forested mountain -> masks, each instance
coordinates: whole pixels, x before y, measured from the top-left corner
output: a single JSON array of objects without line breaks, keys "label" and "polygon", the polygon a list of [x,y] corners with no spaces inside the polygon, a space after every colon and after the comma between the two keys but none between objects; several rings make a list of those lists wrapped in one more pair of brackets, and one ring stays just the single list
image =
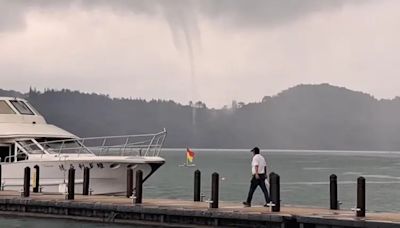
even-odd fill
[{"label": "forested mountain", "polygon": [[26,96],[25,94],[12,90],[6,90],[0,89],[0,96],[16,97],[25,98]]},{"label": "forested mountain", "polygon": [[210,109],[200,102],[196,103],[196,120],[194,125],[192,119],[192,108],[188,105],[182,105],[172,101],[128,99],[113,99],[105,95],[89,94],[68,90],[39,92],[32,90],[26,94],[10,91],[0,90],[0,96],[17,96],[26,98],[45,116],[48,122],[55,124],[80,136],[93,136],[127,134],[132,134],[158,131],[165,127],[168,131],[166,147],[233,148],[250,148],[258,144],[261,148],[280,149],[323,149],[346,150],[400,150],[400,98],[389,100],[378,100],[367,94],[325,84],[319,85],[301,85],[291,88],[271,97],[265,97],[258,103],[243,104],[234,102],[231,108],[217,109]]}]

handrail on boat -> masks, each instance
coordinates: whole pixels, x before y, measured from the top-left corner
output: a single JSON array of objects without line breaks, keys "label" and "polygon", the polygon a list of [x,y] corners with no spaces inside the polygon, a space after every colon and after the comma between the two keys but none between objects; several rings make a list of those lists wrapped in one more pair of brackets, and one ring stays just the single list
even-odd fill
[{"label": "handrail on boat", "polygon": [[[33,143],[21,146],[29,153],[38,154],[41,152],[41,154],[55,154],[59,156],[62,154],[77,154],[78,156],[81,154],[108,155],[120,156],[125,155],[126,152],[136,152],[135,156],[159,156],[159,155],[167,134],[165,127],[161,132],[150,134],[127,135],[117,136],[91,137],[83,138],[76,138]],[[30,147],[35,144],[40,145],[40,149],[34,150]],[[96,142],[99,143],[97,146]]]}]

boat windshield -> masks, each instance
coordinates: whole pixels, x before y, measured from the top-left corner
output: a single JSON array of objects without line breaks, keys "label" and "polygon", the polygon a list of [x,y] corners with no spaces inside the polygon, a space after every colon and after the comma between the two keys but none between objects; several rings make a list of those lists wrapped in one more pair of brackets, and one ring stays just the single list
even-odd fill
[{"label": "boat windshield", "polygon": [[22,101],[17,100],[13,100],[11,101],[10,101],[13,106],[17,109],[20,114],[25,115],[34,115],[34,114],[26,104]]},{"label": "boat windshield", "polygon": [[42,149],[37,145],[37,141],[36,143],[33,139],[29,139],[25,140],[22,140],[17,142],[30,154],[42,154],[44,153]]}]

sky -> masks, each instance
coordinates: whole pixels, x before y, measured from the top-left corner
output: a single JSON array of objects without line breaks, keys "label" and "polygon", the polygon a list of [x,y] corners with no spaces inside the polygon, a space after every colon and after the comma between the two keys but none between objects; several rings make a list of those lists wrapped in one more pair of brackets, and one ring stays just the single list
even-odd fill
[{"label": "sky", "polygon": [[191,100],[206,102],[207,106],[219,108],[235,100],[239,102],[260,102],[264,96],[275,95],[281,91],[299,84],[314,84],[327,83],[369,93],[378,98],[392,98],[400,95],[400,0],[260,0],[247,1],[231,0],[141,0],[70,0],[30,0],[0,0],[0,88],[26,92],[31,87],[41,90],[48,88],[76,90],[108,94],[112,97],[173,100],[186,105]]}]

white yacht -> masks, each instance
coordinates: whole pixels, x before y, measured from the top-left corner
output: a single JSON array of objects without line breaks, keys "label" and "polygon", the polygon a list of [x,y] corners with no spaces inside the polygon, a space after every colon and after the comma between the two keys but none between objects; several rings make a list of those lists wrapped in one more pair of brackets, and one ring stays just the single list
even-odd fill
[{"label": "white yacht", "polygon": [[159,155],[166,136],[166,130],[152,134],[84,138],[80,138],[56,126],[46,123],[45,119],[24,99],[5,97],[0,97],[0,147],[1,187],[5,190],[21,190],[23,186],[24,168],[30,167],[34,176],[35,165],[39,167],[40,179],[39,183],[43,192],[64,192],[68,178],[68,171],[72,166],[75,170],[75,193],[82,193],[83,171],[85,167],[90,167],[90,187],[93,194],[112,194],[126,192],[127,169],[142,170],[144,180],[150,177],[165,161]]}]

